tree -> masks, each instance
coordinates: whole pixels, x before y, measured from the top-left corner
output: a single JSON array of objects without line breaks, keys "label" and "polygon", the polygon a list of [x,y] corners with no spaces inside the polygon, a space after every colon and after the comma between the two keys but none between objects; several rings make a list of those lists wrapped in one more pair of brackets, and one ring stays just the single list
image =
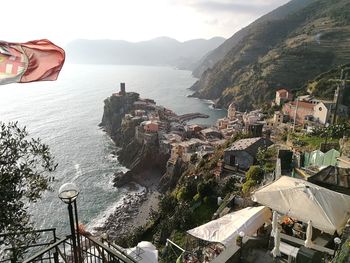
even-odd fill
[{"label": "tree", "polygon": [[[48,172],[54,171],[57,167],[50,153],[48,146],[42,143],[40,139],[27,138],[28,134],[25,127],[20,129],[17,122],[12,122],[7,124],[0,122],[0,191],[1,195],[0,202],[0,232],[16,232],[32,230],[32,225],[30,221],[30,215],[27,210],[28,204],[36,202],[40,198],[45,190],[50,190],[49,182],[54,179],[48,176]],[[6,243],[14,247],[22,246],[36,238],[34,235],[13,235],[1,240],[0,241],[0,246]],[[13,250],[12,257],[17,258],[21,255],[21,251]]]}]

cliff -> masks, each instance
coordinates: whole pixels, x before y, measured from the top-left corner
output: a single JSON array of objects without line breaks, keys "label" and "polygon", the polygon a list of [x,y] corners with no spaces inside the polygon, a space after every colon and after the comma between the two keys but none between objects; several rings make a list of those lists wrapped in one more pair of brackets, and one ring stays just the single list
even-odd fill
[{"label": "cliff", "polygon": [[139,99],[139,93],[130,92],[125,94],[125,96],[113,95],[108,98],[104,101],[104,110],[102,120],[99,126],[103,127],[106,131],[116,143],[119,147],[122,140],[116,140],[115,136],[120,135],[119,130],[121,126],[123,118],[125,117],[125,114],[131,110],[133,106],[133,103]]},{"label": "cliff", "polygon": [[115,186],[119,187],[131,181],[135,181],[142,184],[142,175],[147,170],[157,171],[157,173],[163,174],[166,169],[166,163],[169,157],[167,154],[162,153],[159,149],[158,134],[156,133],[147,134],[141,131],[140,126],[143,119],[138,117],[131,117],[135,110],[136,109],[134,103],[141,100],[138,93],[128,92],[123,95],[115,94],[111,96],[104,101],[104,111],[101,123],[100,124],[111,137],[115,143],[119,147],[118,156],[120,163],[126,166],[130,171],[124,174],[122,173],[116,173],[114,182]]},{"label": "cliff", "polygon": [[322,0],[306,1],[294,0],[289,3],[258,20],[229,39],[210,55],[195,73],[201,76],[198,82],[192,86],[196,97],[215,100],[218,106],[228,106],[233,100],[241,111],[259,106],[272,98],[276,90],[282,87],[294,91],[302,89],[307,81],[313,79],[320,74],[340,65],[348,63],[350,59],[350,48],[349,44],[350,32],[350,4],[348,0]]}]

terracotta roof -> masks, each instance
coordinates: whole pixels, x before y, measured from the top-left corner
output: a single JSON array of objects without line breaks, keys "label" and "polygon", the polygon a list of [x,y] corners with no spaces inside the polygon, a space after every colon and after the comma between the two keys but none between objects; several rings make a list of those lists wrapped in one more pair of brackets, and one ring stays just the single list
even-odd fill
[{"label": "terracotta roof", "polygon": [[[298,108],[303,108],[312,109],[313,111],[315,104],[307,102],[301,101],[299,101],[298,104]],[[295,101],[291,102],[292,105],[294,106],[298,103]]]}]

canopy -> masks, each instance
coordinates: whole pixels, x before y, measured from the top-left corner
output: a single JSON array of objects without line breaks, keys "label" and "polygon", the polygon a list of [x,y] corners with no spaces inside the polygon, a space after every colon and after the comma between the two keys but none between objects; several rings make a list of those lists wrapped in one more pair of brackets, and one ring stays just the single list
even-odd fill
[{"label": "canopy", "polygon": [[218,219],[209,222],[196,228],[187,231],[187,233],[197,238],[211,242],[215,242],[222,243],[226,247],[231,244],[236,242],[236,238],[240,232],[244,232],[245,235],[251,235],[257,231],[265,222],[270,222],[272,215],[270,209],[264,206],[260,206],[258,207],[248,207],[244,209],[228,214]]},{"label": "canopy", "polygon": [[151,243],[146,241],[142,241],[135,247],[127,249],[127,254],[132,257],[136,259],[138,263],[158,263],[158,251],[155,246]]},{"label": "canopy", "polygon": [[350,216],[350,196],[338,193],[308,182],[304,180],[284,176],[271,184],[264,187],[254,193],[252,197],[253,201],[257,202],[281,213],[297,219],[304,222],[312,221],[313,227],[330,234],[332,234],[336,231],[340,234]]}]

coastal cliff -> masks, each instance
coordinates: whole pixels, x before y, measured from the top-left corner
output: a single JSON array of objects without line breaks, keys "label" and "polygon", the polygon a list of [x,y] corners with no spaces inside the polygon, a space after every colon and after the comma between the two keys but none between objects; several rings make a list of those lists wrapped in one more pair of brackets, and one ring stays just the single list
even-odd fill
[{"label": "coastal cliff", "polygon": [[139,99],[139,93],[129,92],[131,93],[127,93],[123,96],[116,93],[109,97],[104,101],[104,110],[102,120],[99,126],[103,127],[106,131],[118,145],[119,140],[115,140],[115,136],[120,133],[117,131],[120,129],[125,113],[130,111],[133,105],[133,103]]},{"label": "coastal cliff", "polygon": [[141,132],[139,128],[140,124],[145,121],[145,116],[133,116],[135,111],[141,111],[141,108],[147,108],[155,107],[155,103],[151,100],[146,100],[141,99],[138,93],[122,91],[118,93],[115,93],[104,101],[104,112],[100,126],[107,132],[119,148],[118,153],[118,159],[122,165],[126,166],[130,170],[126,173],[115,173],[115,186],[119,187],[132,181],[142,184],[143,178],[140,178],[144,171],[149,169],[158,170],[158,174],[162,174],[165,170],[166,162],[169,156],[159,151],[158,134],[154,133],[146,134]]}]

